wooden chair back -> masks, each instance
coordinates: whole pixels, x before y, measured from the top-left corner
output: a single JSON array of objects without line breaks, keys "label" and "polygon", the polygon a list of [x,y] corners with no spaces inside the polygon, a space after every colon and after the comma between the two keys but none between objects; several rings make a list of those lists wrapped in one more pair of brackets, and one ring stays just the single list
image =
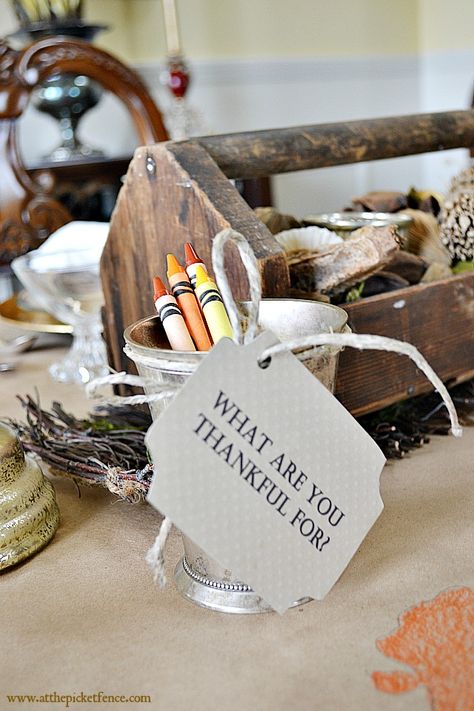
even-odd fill
[{"label": "wooden chair back", "polygon": [[71,219],[67,210],[51,197],[46,186],[34,181],[28,174],[22,160],[18,146],[17,124],[27,105],[32,91],[49,77],[60,72],[83,74],[93,79],[120,99],[130,114],[136,129],[139,143],[144,145],[168,139],[160,112],[138,74],[110,54],[82,40],[63,37],[51,37],[37,41],[20,51],[12,49],[5,40],[0,40],[0,265],[8,263],[16,256],[38,246],[50,233]]}]

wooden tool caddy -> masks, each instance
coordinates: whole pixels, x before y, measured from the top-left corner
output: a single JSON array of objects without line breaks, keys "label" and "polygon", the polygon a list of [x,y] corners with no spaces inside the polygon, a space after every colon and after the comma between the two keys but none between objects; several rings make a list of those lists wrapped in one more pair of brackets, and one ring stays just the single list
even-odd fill
[{"label": "wooden tool caddy", "polygon": [[[138,148],[130,165],[112,219],[109,238],[104,251],[101,268],[105,298],[104,323],[111,364],[115,369],[132,371],[133,367],[123,353],[123,330],[131,323],[154,312],[151,283],[153,275],[166,272],[166,252],[181,254],[185,242],[190,240],[209,267],[212,237],[222,229],[230,226],[246,236],[260,264],[264,296],[284,296],[289,290],[289,273],[282,249],[235,189],[229,178],[254,178],[282,173],[465,147],[474,147],[474,110],[468,110],[318,125],[206,137],[180,142],[169,142]],[[413,286],[346,305],[351,327],[355,332],[378,334],[408,341],[416,345],[445,382],[454,383],[474,376],[474,272],[437,282]],[[394,354],[346,349],[341,356],[336,391],[337,396],[354,415],[359,415],[429,390],[430,384],[409,359]],[[247,281],[236,250],[229,248],[227,271],[235,293],[242,298],[247,295]]]}]

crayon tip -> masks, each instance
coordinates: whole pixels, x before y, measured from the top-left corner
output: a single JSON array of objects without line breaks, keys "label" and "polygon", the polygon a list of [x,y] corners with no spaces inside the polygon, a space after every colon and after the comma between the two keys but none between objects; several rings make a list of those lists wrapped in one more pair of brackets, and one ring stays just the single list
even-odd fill
[{"label": "crayon tip", "polygon": [[154,293],[154,301],[155,301],[162,296],[169,293],[167,289],[165,287],[162,281],[159,277],[155,276],[153,279]]},{"label": "crayon tip", "polygon": [[187,267],[193,264],[202,263],[201,259],[196,252],[193,246],[190,242],[186,242],[184,246],[185,256],[185,263]]},{"label": "crayon tip", "polygon": [[196,268],[196,287],[197,287],[209,281],[211,279],[210,278],[206,271],[202,266],[198,265]]},{"label": "crayon tip", "polygon": [[178,273],[184,272],[183,267],[179,263],[175,256],[172,254],[167,254],[167,274],[168,278]]}]

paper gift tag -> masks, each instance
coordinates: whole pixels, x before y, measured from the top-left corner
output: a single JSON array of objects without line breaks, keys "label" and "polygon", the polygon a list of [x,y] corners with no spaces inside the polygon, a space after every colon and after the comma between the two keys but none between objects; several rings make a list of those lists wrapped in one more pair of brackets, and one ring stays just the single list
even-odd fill
[{"label": "paper gift tag", "polygon": [[379,494],[379,478],[385,459],[377,445],[329,391],[290,353],[277,354],[265,369],[258,365],[259,354],[279,340],[267,331],[249,345],[239,346],[229,339],[220,340],[165,411],[151,427],[145,440],[157,470],[147,499],[210,556],[250,586],[280,614],[301,597],[323,598],[337,580],[384,507]]}]

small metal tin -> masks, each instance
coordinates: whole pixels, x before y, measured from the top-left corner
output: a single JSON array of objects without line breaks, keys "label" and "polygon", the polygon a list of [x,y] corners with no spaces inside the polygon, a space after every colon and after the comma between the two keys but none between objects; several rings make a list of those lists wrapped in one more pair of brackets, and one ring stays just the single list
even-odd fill
[{"label": "small metal tin", "polygon": [[413,220],[409,215],[395,213],[373,212],[335,212],[329,213],[311,214],[304,218],[303,225],[314,225],[327,228],[335,232],[344,238],[348,236],[350,232],[365,226],[382,227],[393,225],[396,227],[400,236],[404,237]]}]

